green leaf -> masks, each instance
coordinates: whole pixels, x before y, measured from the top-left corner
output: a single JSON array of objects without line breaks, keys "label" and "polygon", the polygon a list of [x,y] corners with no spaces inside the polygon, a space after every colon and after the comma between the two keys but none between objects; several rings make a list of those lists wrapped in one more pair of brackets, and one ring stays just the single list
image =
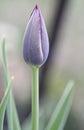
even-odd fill
[{"label": "green leaf", "polygon": [[[22,125],[22,130],[32,130],[32,121],[30,116],[29,116]],[[45,119],[46,120],[42,114],[41,113],[39,120],[39,130],[44,130],[45,123]]]},{"label": "green leaf", "polygon": [[32,126],[31,128],[32,122],[31,121],[31,117],[29,116],[24,122],[22,125],[22,129],[20,130],[29,130],[27,129],[31,130]]},{"label": "green leaf", "polygon": [[13,79],[12,77],[8,83],[8,86],[7,87],[4,95],[0,104],[0,130],[3,130],[3,126],[4,116],[6,108],[7,100],[10,90],[11,84]]},{"label": "green leaf", "polygon": [[72,81],[70,81],[67,86],[60,100],[57,105],[55,110],[52,115],[47,127],[46,130],[63,130],[65,124],[70,110],[72,99],[73,95],[72,97],[73,93],[72,93],[74,82]]},{"label": "green leaf", "polygon": [[5,41],[5,37],[3,36],[1,45],[1,49],[0,52],[1,50],[1,55],[2,65],[4,77],[4,85],[6,89],[8,82],[8,75],[7,64],[6,57],[5,46],[6,42]]},{"label": "green leaf", "polygon": [[21,130],[19,121],[17,112],[15,104],[13,97],[12,95],[12,105],[13,117],[13,129],[16,130]]},{"label": "green leaf", "polygon": [[[7,108],[7,115],[8,129],[11,130],[9,129],[14,130],[21,130],[18,116],[15,104],[12,92],[12,89],[9,94]],[[9,79],[8,71],[7,64],[6,56],[5,45],[6,47],[5,43],[6,45],[5,38],[6,37],[3,37],[1,47],[1,51],[2,63],[4,78],[4,85],[6,89]]]}]

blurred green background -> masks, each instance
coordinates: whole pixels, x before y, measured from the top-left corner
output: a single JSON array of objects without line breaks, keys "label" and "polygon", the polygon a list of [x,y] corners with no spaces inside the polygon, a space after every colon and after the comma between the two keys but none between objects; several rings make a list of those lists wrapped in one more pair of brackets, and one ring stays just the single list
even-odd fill
[{"label": "blurred green background", "polygon": [[[0,0],[0,43],[1,45],[2,36],[5,35],[6,37],[6,48],[8,67],[9,71],[9,75],[14,75],[15,79],[13,83],[13,92],[15,99],[21,123],[24,121],[31,111],[31,81],[32,83],[31,74],[31,70],[28,65],[26,65],[23,59],[22,54],[22,44],[24,32],[29,19],[31,13],[35,5],[38,4],[41,9],[46,25],[48,31],[50,42],[50,54],[48,60],[45,65],[41,68],[40,75],[40,109],[45,112],[48,111],[51,106],[55,106],[55,105],[59,100],[67,83],[71,79],[75,81],[74,97],[73,100],[71,111],[65,127],[65,130],[84,130],[84,95],[84,39],[84,1],[80,0],[45,0],[47,1],[39,0]],[[2,68],[1,59],[0,62],[0,101],[2,97],[4,92],[3,87],[3,79]]]}]

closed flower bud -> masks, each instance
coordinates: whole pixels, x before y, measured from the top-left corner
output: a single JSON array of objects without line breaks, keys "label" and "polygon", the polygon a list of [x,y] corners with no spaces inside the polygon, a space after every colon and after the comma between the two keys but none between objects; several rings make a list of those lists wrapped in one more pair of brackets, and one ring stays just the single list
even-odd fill
[{"label": "closed flower bud", "polygon": [[26,62],[26,63],[30,62],[29,63],[35,66],[40,66],[45,63],[46,60],[48,56],[49,50],[49,43],[48,36],[44,21],[43,17],[40,10],[38,6],[36,5],[33,11],[29,20],[29,22],[26,29],[24,37],[23,46],[23,55],[24,59]]}]

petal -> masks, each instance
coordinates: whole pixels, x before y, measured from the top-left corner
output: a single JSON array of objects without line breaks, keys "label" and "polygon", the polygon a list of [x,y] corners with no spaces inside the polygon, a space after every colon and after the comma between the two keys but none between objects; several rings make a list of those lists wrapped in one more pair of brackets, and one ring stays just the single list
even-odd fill
[{"label": "petal", "polygon": [[30,19],[25,32],[24,38],[23,53],[24,58],[27,63],[29,62],[34,65],[42,65],[46,60],[48,56],[49,49],[49,45],[48,36],[45,24],[40,10],[37,5],[36,6],[33,11],[31,15]]}]

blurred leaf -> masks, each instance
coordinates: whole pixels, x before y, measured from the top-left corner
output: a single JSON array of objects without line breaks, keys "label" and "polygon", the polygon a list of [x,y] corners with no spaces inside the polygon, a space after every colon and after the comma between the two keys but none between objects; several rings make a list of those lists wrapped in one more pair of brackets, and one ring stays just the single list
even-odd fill
[{"label": "blurred leaf", "polygon": [[16,130],[21,130],[19,121],[17,112],[15,104],[13,97],[12,95],[12,105],[13,117],[13,129]]},{"label": "blurred leaf", "polygon": [[[27,118],[25,122],[24,122],[22,126],[22,130],[32,130],[32,121],[30,116],[29,118]],[[44,116],[41,114],[39,120],[39,130],[44,130],[45,122]]]},{"label": "blurred leaf", "polygon": [[[14,129],[15,130],[21,130],[19,121],[17,112],[14,100],[13,95],[11,90],[8,98],[7,110],[7,114],[8,128],[12,130]],[[8,83],[9,76],[8,75],[8,71],[6,57],[5,44],[6,44],[5,40],[5,36],[4,38],[3,36],[1,49],[1,53],[2,57],[1,55],[2,59],[2,64],[4,76],[5,89]]]},{"label": "blurred leaf", "polygon": [[2,66],[4,79],[4,86],[6,89],[8,82],[8,76],[7,63],[6,58],[5,45],[6,47],[5,43],[6,45],[5,38],[3,35],[2,39],[1,48],[0,52],[1,50],[1,54]]},{"label": "blurred leaf", "polygon": [[74,82],[72,81],[70,81],[67,86],[63,94],[63,95],[58,103],[58,105],[57,105],[55,110],[52,115],[47,127],[46,130],[63,130],[65,124],[70,110],[72,99],[73,95],[72,97],[72,93]]},{"label": "blurred leaf", "polygon": [[0,130],[3,130],[3,124],[5,111],[7,102],[7,99],[9,94],[12,81],[12,77],[8,83],[8,85],[5,92],[4,97],[3,97],[1,102],[0,105]]},{"label": "blurred leaf", "polygon": [[32,126],[31,121],[31,117],[29,116],[24,122],[22,125],[22,129],[20,130],[29,130],[27,129],[31,130],[31,124]]}]

